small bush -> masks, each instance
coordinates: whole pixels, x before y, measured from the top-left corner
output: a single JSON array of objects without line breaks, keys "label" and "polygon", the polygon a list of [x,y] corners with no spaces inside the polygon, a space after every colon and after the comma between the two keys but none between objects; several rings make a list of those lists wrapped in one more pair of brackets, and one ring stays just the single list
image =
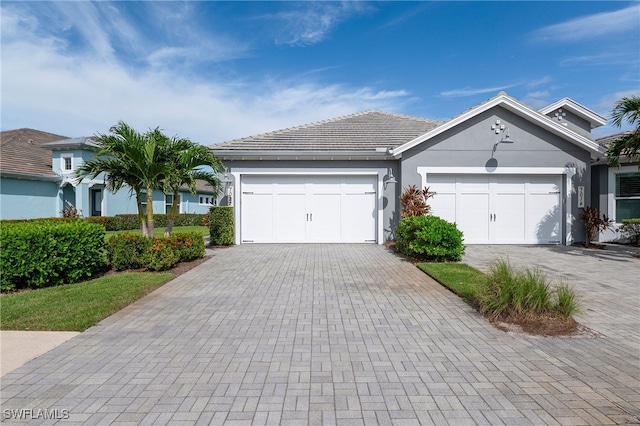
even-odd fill
[{"label": "small bush", "polygon": [[204,257],[205,253],[204,239],[200,233],[196,232],[192,232],[186,233],[173,233],[168,239],[171,245],[176,249],[179,256],[179,262],[187,262]]},{"label": "small bush", "polygon": [[440,262],[445,261],[460,261],[464,252],[463,237],[462,232],[457,229],[456,225],[448,222],[436,216],[413,216],[403,218],[396,229],[396,249],[400,252],[412,257],[423,260]]},{"label": "small bush", "polygon": [[142,261],[146,268],[153,271],[161,271],[169,269],[179,262],[180,258],[177,249],[172,246],[170,239],[160,238],[150,238],[147,250],[145,252],[142,257]]},{"label": "small bush", "polygon": [[634,218],[630,219],[622,219],[622,225],[620,229],[625,238],[626,238],[632,243],[636,245],[640,244],[640,218]]},{"label": "small bush", "polygon": [[145,266],[143,259],[144,254],[147,250],[149,243],[149,239],[135,234],[124,233],[113,235],[109,240],[107,244],[107,257],[113,269],[120,271],[130,269],[138,269]]},{"label": "small bush", "polygon": [[234,244],[234,229],[233,206],[215,206],[210,208],[210,245],[225,246]]},{"label": "small bush", "polygon": [[570,318],[579,311],[576,293],[566,285],[561,285],[556,288],[552,288],[547,277],[537,269],[526,268],[515,270],[506,260],[498,260],[491,265],[487,283],[484,293],[479,298],[482,313],[492,320],[500,318],[527,318],[536,315],[550,315],[565,318]]},{"label": "small bush", "polygon": [[3,223],[0,229],[0,268],[2,272],[0,287],[3,291],[25,288],[35,288],[77,282],[98,272],[105,266],[104,247],[105,230],[102,226],[75,219],[62,221],[35,221],[19,223]]}]

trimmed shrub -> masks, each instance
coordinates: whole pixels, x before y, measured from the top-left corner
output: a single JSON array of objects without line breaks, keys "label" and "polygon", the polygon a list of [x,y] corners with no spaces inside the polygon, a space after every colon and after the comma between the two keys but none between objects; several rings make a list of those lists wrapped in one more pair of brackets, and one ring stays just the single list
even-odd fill
[{"label": "trimmed shrub", "polygon": [[187,232],[183,233],[173,233],[167,240],[177,252],[179,257],[179,262],[187,262],[204,257],[205,253],[204,239],[200,233],[196,232]]},{"label": "trimmed shrub", "polygon": [[161,271],[169,269],[179,262],[180,257],[177,249],[172,246],[170,239],[162,238],[150,238],[145,252],[142,257],[142,261],[146,268],[153,271]]},{"label": "trimmed shrub", "polygon": [[632,243],[636,245],[640,244],[640,218],[633,218],[631,219],[622,219],[622,225],[620,230],[627,239]]},{"label": "trimmed shrub", "polygon": [[107,244],[107,256],[112,268],[118,270],[137,269],[145,267],[143,256],[147,250],[149,243],[149,239],[140,235],[125,233],[113,235],[109,240]]},{"label": "trimmed shrub", "polygon": [[42,287],[76,282],[91,276],[105,267],[104,245],[105,231],[103,226],[79,220],[66,221],[36,221],[20,223],[3,223],[0,229],[0,266],[2,273],[0,288],[4,291],[14,289]]},{"label": "trimmed shrub", "polygon": [[418,259],[430,261],[460,261],[464,252],[463,235],[456,225],[436,216],[411,216],[402,219],[396,229],[396,249],[400,252]]},{"label": "trimmed shrub", "polygon": [[107,244],[108,259],[113,269],[120,270],[145,268],[156,271],[169,269],[179,262],[191,261],[203,257],[205,253],[204,240],[201,234],[196,232],[176,233],[168,237],[160,237],[150,238],[135,234],[124,233],[113,235]]},{"label": "trimmed shrub", "polygon": [[112,216],[91,216],[84,219],[86,222],[100,224],[105,227],[105,231],[115,231],[122,230],[119,227],[119,222],[117,218]]},{"label": "trimmed shrub", "polygon": [[234,244],[234,227],[233,206],[214,206],[210,208],[210,245],[225,246]]}]

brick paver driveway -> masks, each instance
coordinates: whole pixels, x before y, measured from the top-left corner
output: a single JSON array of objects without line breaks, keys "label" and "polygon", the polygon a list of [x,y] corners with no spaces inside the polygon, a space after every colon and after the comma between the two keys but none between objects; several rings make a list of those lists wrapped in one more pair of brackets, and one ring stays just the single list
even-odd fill
[{"label": "brick paver driveway", "polygon": [[406,262],[377,245],[245,245],[216,251],[214,258],[62,345],[2,378],[2,407],[5,418],[11,409],[68,410],[69,421],[78,423],[271,424],[609,424],[637,423],[640,415],[639,362],[638,341],[606,336],[595,338],[538,338],[505,333],[491,327],[471,308]]}]

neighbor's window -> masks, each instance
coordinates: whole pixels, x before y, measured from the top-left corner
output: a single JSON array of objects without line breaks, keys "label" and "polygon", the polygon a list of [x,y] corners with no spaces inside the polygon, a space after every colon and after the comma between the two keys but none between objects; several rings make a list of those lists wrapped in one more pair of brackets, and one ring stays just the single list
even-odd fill
[{"label": "neighbor's window", "polygon": [[640,218],[640,173],[620,173],[615,175],[615,183],[616,223],[621,223],[623,219],[636,218]]},{"label": "neighbor's window", "polygon": [[62,157],[61,155],[62,171],[65,172],[69,172],[73,171],[72,164],[72,155],[63,155]]},{"label": "neighbor's window", "polygon": [[165,213],[168,214],[170,213],[172,207],[173,199],[173,194],[167,195],[166,193],[165,196]]},{"label": "neighbor's window", "polygon": [[209,195],[199,195],[199,204],[202,205],[216,205],[216,201],[217,201],[213,196]]}]

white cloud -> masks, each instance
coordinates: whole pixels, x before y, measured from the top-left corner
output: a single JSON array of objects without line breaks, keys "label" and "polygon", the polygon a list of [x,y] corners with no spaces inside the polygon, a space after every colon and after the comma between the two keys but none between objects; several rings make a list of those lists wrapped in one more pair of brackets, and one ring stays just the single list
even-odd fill
[{"label": "white cloud", "polygon": [[541,78],[535,79],[530,81],[525,84],[526,87],[531,89],[532,88],[538,87],[538,86],[547,84],[553,81],[553,80],[550,76],[546,76]]},{"label": "white cloud", "polygon": [[457,89],[441,92],[440,95],[444,97],[462,97],[473,96],[481,94],[490,93],[496,93],[500,91],[508,89],[516,86],[516,84],[507,85],[483,88],[471,88]]},{"label": "white cloud", "polygon": [[[169,134],[176,134],[204,144],[209,144],[370,109],[401,110],[409,95],[405,90],[382,90],[371,87],[357,87],[338,84],[322,85],[312,81],[247,81],[240,78],[234,79],[194,80],[194,76],[178,68],[158,66],[136,68],[106,55],[110,50],[101,43],[91,45],[89,53],[84,49],[71,50],[54,35],[43,36],[32,31],[20,38],[3,39],[2,54],[2,129],[28,127],[73,137],[105,132],[119,120],[124,120],[141,131],[159,126]],[[184,56],[187,52],[168,50],[150,56],[161,65],[167,58]],[[10,11],[3,8],[3,22],[14,22],[19,18],[4,15]],[[102,37],[112,43],[113,38]]]},{"label": "white cloud", "polygon": [[354,14],[361,13],[369,9],[368,4],[361,2],[345,1],[340,3],[330,2],[310,2],[294,3],[294,9],[263,17],[276,22],[277,34],[275,42],[279,44],[285,44],[293,46],[305,46],[317,44],[324,40],[334,28]]},{"label": "white cloud", "polygon": [[607,35],[620,34],[640,27],[640,21],[638,17],[640,14],[640,4],[635,4],[626,8],[617,11],[600,13],[581,17],[564,22],[539,29],[533,32],[532,36],[534,40],[547,41],[576,41],[588,39],[597,39]]}]

